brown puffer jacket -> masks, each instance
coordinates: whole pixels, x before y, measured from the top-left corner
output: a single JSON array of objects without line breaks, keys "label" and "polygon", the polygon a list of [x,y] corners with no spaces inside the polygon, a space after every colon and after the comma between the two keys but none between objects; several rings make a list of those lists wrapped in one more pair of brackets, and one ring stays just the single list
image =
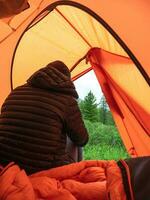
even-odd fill
[{"label": "brown puffer jacket", "polygon": [[77,104],[78,95],[75,89],[74,85],[70,79],[70,74],[68,69],[61,61],[56,61],[49,64],[47,67],[43,68],[36,72],[28,79],[27,84],[21,86],[14,89],[6,99],[1,109],[0,124],[0,163],[5,165],[12,161],[14,161],[21,167],[25,169],[28,174],[42,170],[66,164],[70,163],[71,161],[66,151],[66,135],[68,135],[73,142],[78,146],[82,146],[86,144],[88,140],[88,134],[83,122],[80,111]]}]

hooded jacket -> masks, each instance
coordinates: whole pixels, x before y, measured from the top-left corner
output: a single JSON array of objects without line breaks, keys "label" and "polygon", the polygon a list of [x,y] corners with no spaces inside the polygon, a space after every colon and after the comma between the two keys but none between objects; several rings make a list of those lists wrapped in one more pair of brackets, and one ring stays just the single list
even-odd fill
[{"label": "hooded jacket", "polygon": [[0,118],[0,163],[5,165],[12,161],[16,162],[21,168],[25,169],[28,174],[54,167],[70,163],[71,161],[66,151],[66,135],[68,135],[73,142],[78,146],[82,146],[86,144],[88,140],[88,134],[83,122],[77,102],[78,95],[76,91],[73,83],[70,78],[70,73],[67,67],[61,61],[56,61],[41,69],[36,72],[28,79],[26,84],[18,87],[11,92],[2,106]]}]

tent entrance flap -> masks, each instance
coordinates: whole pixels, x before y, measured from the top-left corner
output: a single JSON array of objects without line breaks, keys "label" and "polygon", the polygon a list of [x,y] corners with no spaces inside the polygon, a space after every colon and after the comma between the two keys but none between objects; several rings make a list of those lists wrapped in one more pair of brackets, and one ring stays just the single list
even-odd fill
[{"label": "tent entrance flap", "polygon": [[133,156],[144,156],[149,155],[150,151],[149,143],[150,141],[150,136],[149,138],[150,130],[149,118],[150,114],[150,105],[149,107],[150,98],[149,87],[131,60],[128,58],[112,54],[98,48],[93,48],[95,49],[91,49],[88,55],[88,58],[94,70],[100,84],[103,92],[106,97],[108,103],[115,120],[120,133],[128,152]]}]

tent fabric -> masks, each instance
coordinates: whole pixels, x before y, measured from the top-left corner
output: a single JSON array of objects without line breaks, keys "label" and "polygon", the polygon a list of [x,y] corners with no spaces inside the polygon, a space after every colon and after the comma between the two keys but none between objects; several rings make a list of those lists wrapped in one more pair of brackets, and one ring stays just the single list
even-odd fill
[{"label": "tent fabric", "polygon": [[149,87],[136,67],[130,59],[122,56],[115,55],[105,51],[98,48],[94,48],[88,53],[88,58],[95,72],[101,86],[103,92],[107,100],[111,110],[113,114],[121,134],[122,138],[127,149],[130,154],[132,149],[132,156],[149,155],[150,149],[149,142],[150,144],[150,136],[149,138],[150,130],[149,118],[150,114],[150,96]]},{"label": "tent fabric", "polygon": [[[51,61],[58,59],[65,62],[69,68],[83,55],[85,55],[90,48],[96,46],[100,46],[104,49],[117,54],[128,56],[106,29],[102,26],[88,14],[76,8],[63,6],[58,7],[56,11],[55,9],[42,20],[37,24],[31,28],[26,32],[22,38],[15,55],[13,67],[13,87],[22,84],[25,79],[38,68],[45,65]],[[74,77],[78,74],[81,73],[90,67],[89,65],[85,65],[85,62],[83,62],[75,68],[72,72],[72,77]],[[20,70],[20,65],[24,76],[22,77],[19,76]]]},{"label": "tent fabric", "polygon": [[[100,83],[111,109],[117,125],[128,152],[134,156],[141,155],[146,155],[150,154],[149,141],[150,128],[148,122],[150,118],[150,107],[149,102],[150,86],[150,61],[149,56],[150,36],[150,21],[148,20],[150,16],[149,8],[150,4],[146,1],[135,0],[131,1],[115,0],[117,1],[99,0],[92,1],[84,0],[66,1],[44,0],[29,0],[30,7],[17,15],[13,15],[0,20],[0,91],[0,106],[13,87],[20,85],[28,76],[39,68],[48,63],[57,59],[62,60],[71,69],[73,65],[91,49],[94,54],[92,57],[95,59],[93,48],[101,48],[96,52],[98,63],[95,65],[91,59],[92,67],[89,63],[87,66],[83,60],[72,72],[72,78],[76,79],[93,68]],[[98,60],[102,57],[102,61]]]},{"label": "tent fabric", "polygon": [[[150,4],[146,1],[141,2],[140,0],[138,2],[135,0],[131,2],[130,0],[125,1],[121,0],[122,1],[118,0],[114,2],[111,2],[103,0],[96,0],[94,4],[93,3],[88,1],[89,0],[76,0],[75,3],[79,3],[79,5],[82,5],[88,8],[94,12],[104,20],[109,26],[113,28],[113,29],[125,43],[134,54],[136,58],[137,58],[144,68],[148,75],[150,75],[149,64],[149,56],[148,52],[150,41],[149,37],[150,33],[149,24],[149,10]],[[31,0],[29,1],[31,9],[33,7],[38,8],[38,13],[47,6],[56,1],[42,0]],[[59,4],[71,4],[71,1],[60,1],[56,3]],[[21,21],[25,20],[24,16],[21,16],[22,13],[17,17],[20,17]],[[130,30],[130,34],[126,34],[128,30]],[[24,14],[26,11],[23,12]],[[111,11],[113,10],[114,12]]]}]

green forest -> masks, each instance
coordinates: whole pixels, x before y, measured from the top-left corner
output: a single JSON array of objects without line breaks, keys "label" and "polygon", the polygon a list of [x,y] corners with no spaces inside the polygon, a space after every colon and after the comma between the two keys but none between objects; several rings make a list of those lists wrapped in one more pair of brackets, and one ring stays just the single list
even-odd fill
[{"label": "green forest", "polygon": [[85,146],[83,151],[84,153],[84,159],[87,160],[93,160],[97,159],[102,160],[110,160],[112,159],[117,160],[121,158],[123,159],[129,157],[126,151],[118,132],[116,127],[111,113],[105,98],[106,97],[102,96],[99,103],[98,104],[96,98],[94,95],[91,91],[87,94],[83,100],[79,99],[78,103],[87,129],[89,134],[89,141],[87,145]]}]

